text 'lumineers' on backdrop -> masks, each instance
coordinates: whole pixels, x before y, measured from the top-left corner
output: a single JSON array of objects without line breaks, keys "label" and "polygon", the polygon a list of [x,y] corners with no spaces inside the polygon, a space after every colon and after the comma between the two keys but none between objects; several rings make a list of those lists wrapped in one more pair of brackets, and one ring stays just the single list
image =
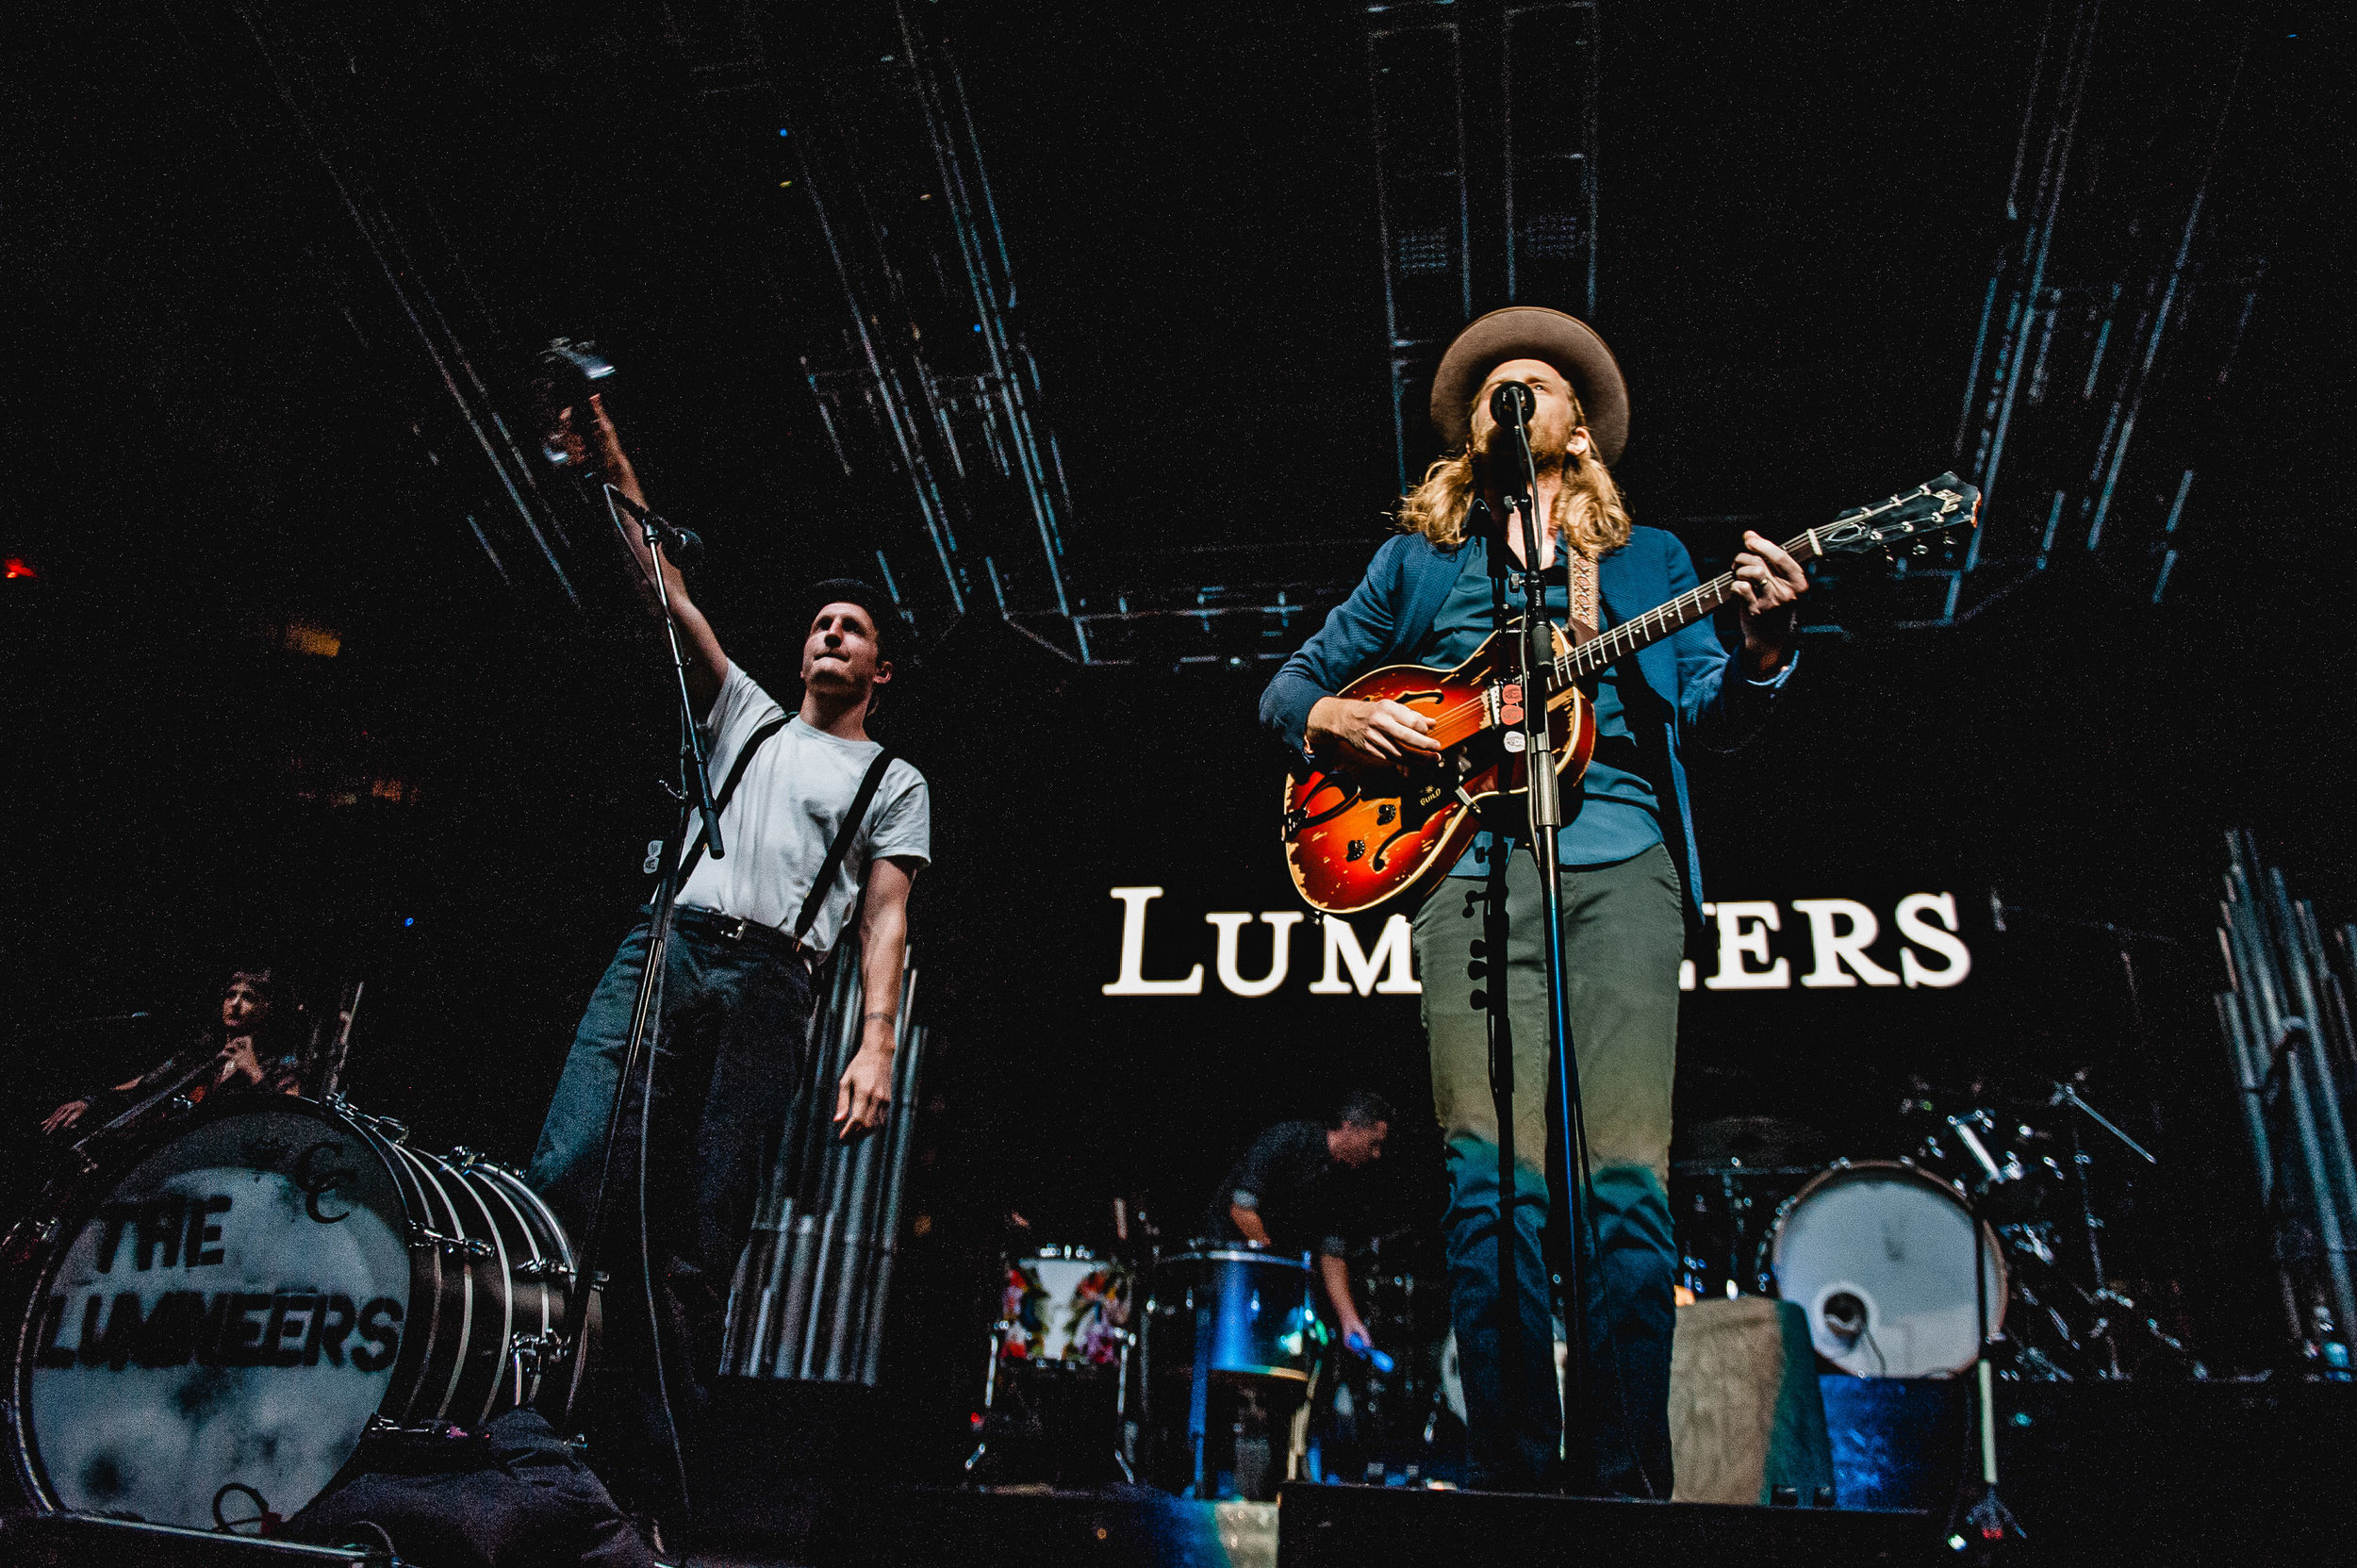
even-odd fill
[{"label": "text 'lumineers' on backdrop", "polygon": [[[1703,904],[1715,953],[1713,971],[1701,975],[1693,958],[1682,961],[1680,982],[1684,990],[1741,991],[1872,987],[1951,988],[1964,982],[1973,966],[1953,892],[1918,892],[1897,899],[1890,914],[1899,937],[1878,957],[1871,950],[1883,940],[1884,920],[1871,904],[1848,898],[1726,900]],[[1321,917],[1322,955],[1318,978],[1305,987],[1313,996],[1419,995],[1408,916],[1395,913],[1384,919],[1370,945],[1350,919]],[[1278,991],[1292,977],[1295,930],[1310,916],[1303,910],[1205,913],[1201,922],[1214,929],[1212,970],[1221,988],[1237,996],[1255,999]],[[1198,960],[1164,978],[1147,977],[1146,947],[1149,913],[1158,913],[1158,945],[1189,925],[1182,916],[1149,909],[1164,888],[1150,884],[1112,887],[1111,895],[1122,907],[1117,977],[1099,988],[1108,997],[1201,996],[1206,990],[1205,965]],[[1243,971],[1243,933],[1256,921],[1269,928],[1269,956],[1256,976]]]}]

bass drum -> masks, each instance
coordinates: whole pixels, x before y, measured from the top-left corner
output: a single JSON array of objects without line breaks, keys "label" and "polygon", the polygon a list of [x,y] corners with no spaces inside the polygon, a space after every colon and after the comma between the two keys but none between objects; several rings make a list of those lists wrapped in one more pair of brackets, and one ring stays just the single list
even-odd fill
[{"label": "bass drum", "polygon": [[27,1232],[29,1257],[9,1259],[25,1290],[12,1365],[17,1463],[41,1506],[206,1529],[261,1511],[291,1516],[325,1490],[371,1431],[480,1426],[497,1413],[537,1399],[547,1366],[553,1406],[569,1392],[560,1342],[574,1281],[574,1255],[556,1218],[514,1172],[459,1150],[448,1159],[406,1147],[399,1125],[299,1098],[271,1097],[230,1101],[173,1129],[143,1153],[96,1178]]},{"label": "bass drum", "polygon": [[[1805,1308],[1815,1348],[1845,1372],[1866,1377],[1915,1378],[1953,1376],[1977,1361],[1971,1217],[1953,1185],[1903,1162],[1839,1162],[1812,1180],[1780,1208],[1767,1246],[1766,1267],[1783,1298]],[[2006,1265],[1995,1233],[1982,1223],[1978,1240],[1986,1261],[1985,1296],[1991,1337],[2002,1328],[2008,1291]]]}]

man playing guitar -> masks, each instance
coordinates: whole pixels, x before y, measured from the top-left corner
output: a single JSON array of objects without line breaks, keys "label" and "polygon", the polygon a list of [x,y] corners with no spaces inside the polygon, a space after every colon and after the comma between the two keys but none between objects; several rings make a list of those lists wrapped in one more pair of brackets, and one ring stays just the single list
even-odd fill
[{"label": "man playing guitar", "polygon": [[[1730,653],[1700,619],[1606,668],[1592,696],[1595,749],[1559,830],[1568,1007],[1591,1159],[1588,1192],[1601,1263],[1588,1267],[1592,1434],[1574,1434],[1566,1474],[1546,1259],[1549,1054],[1537,865],[1513,841],[1525,831],[1519,801],[1493,813],[1413,919],[1434,1091],[1451,1187],[1443,1231],[1469,1419],[1470,1485],[1484,1489],[1671,1495],[1668,1401],[1676,1254],[1666,1192],[1681,956],[1702,897],[1683,759],[1688,746],[1732,751],[1758,729],[1794,668],[1795,600],[1809,581],[1790,553],[1749,531],[1733,567],[1741,646]],[[1435,719],[1399,701],[1335,696],[1365,670],[1391,664],[1457,666],[1494,631],[1486,516],[1504,514],[1499,487],[1511,439],[1490,416],[1491,391],[1507,381],[1528,387],[1540,569],[1551,619],[1602,631],[1697,586],[1688,551],[1667,532],[1632,525],[1610,470],[1627,436],[1626,388],[1609,350],[1588,325],[1553,309],[1518,305],[1469,323],[1441,360],[1430,408],[1447,451],[1400,505],[1401,533],[1378,550],[1359,586],[1270,683],[1260,704],[1263,723],[1309,760],[1432,772]],[[1505,856],[1506,977],[1513,1054],[1515,1192],[1502,1207],[1486,1015],[1462,979],[1484,933],[1492,856]],[[1512,1280],[1500,1279],[1500,1208],[1512,1214]],[[1531,545],[1514,529],[1508,540],[1515,572],[1531,565]]]}]

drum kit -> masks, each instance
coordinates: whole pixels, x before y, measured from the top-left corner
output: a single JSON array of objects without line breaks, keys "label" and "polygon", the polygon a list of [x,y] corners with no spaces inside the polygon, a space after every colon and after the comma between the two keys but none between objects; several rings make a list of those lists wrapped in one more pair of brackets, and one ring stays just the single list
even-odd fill
[{"label": "drum kit", "polygon": [[1917,1131],[1913,1151],[1895,1159],[1821,1159],[1822,1139],[1811,1128],[1770,1117],[1727,1118],[1694,1130],[1692,1157],[1675,1162],[1673,1190],[1685,1248],[1681,1289],[1687,1296],[1772,1294],[1803,1306],[1816,1350],[1832,1365],[1859,1377],[1953,1377],[1973,1364],[1984,1321],[2006,1376],[2041,1380],[2122,1378],[2156,1354],[2189,1366],[2186,1350],[2106,1275],[2095,1158],[2084,1130],[2099,1129],[2115,1147],[2149,1165],[2152,1154],[2085,1099],[2074,1081],[2030,1100],[1914,1086],[1900,1110]]},{"label": "drum kit", "polygon": [[1144,1475],[1174,1491],[1268,1498],[1301,1449],[1297,1419],[1328,1334],[1315,1312],[1309,1259],[1240,1246],[1206,1246],[1153,1257],[1139,1265],[1080,1246],[1054,1245],[1006,1259],[1001,1317],[992,1326],[979,1442],[965,1463],[968,1477],[1080,1483],[1114,1473],[1130,1481]]},{"label": "drum kit", "polygon": [[350,1469],[371,1438],[477,1427],[518,1406],[567,1409],[587,1356],[571,1354],[562,1333],[577,1284],[574,1252],[556,1218],[515,1171],[457,1148],[445,1157],[410,1147],[404,1128],[343,1103],[259,1095],[213,1104],[159,1129],[130,1151],[51,1188],[8,1235],[0,1259],[9,1289],[13,1461],[37,1506],[212,1530],[297,1513]]}]

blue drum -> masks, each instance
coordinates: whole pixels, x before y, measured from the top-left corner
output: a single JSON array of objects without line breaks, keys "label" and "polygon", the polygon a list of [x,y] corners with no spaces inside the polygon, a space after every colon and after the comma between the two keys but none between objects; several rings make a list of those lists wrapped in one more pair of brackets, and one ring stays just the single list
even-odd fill
[{"label": "blue drum", "polygon": [[[1164,1257],[1155,1267],[1147,1304],[1146,1353],[1149,1401],[1161,1478],[1202,1497],[1211,1496],[1224,1474],[1239,1494],[1267,1500],[1292,1461],[1278,1462],[1273,1434],[1291,1429],[1290,1411],[1305,1397],[1321,1340],[1310,1296],[1312,1274],[1308,1258],[1237,1247],[1208,1248]],[[1206,1447],[1209,1434],[1246,1427],[1261,1432],[1253,1443],[1239,1437],[1232,1455]],[[1183,1431],[1175,1422],[1184,1412]]]},{"label": "blue drum", "polygon": [[1200,1359],[1211,1373],[1308,1381],[1316,1346],[1310,1298],[1311,1274],[1308,1259],[1238,1247],[1180,1253],[1162,1260],[1155,1269],[1148,1309],[1151,1341],[1147,1351],[1157,1374],[1193,1372]]}]

